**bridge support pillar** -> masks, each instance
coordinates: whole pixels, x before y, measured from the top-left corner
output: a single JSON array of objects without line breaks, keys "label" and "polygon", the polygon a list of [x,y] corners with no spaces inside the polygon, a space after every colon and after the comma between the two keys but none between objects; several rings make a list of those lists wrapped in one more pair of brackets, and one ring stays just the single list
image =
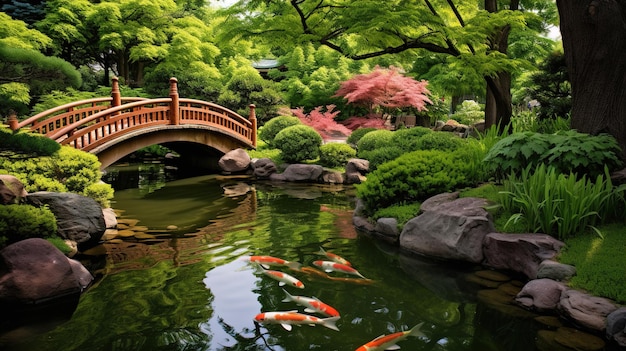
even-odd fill
[{"label": "bridge support pillar", "polygon": [[254,104],[250,104],[249,107],[250,110],[249,115],[249,119],[252,124],[252,134],[250,138],[252,142],[252,144],[256,149],[257,143],[257,121],[255,111],[256,106]]},{"label": "bridge support pillar", "polygon": [[170,87],[169,96],[171,99],[169,113],[170,125],[180,125],[179,104],[179,95],[177,89],[177,79],[173,77],[170,80]]},{"label": "bridge support pillar", "polygon": [[8,123],[9,127],[12,131],[16,131],[18,128],[18,124],[19,122],[17,117],[15,113],[11,113],[11,114],[8,118]]}]

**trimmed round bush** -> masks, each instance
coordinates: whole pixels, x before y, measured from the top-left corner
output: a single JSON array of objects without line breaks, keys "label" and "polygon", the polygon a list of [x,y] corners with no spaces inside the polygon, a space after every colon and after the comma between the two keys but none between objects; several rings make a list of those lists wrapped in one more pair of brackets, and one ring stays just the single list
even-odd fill
[{"label": "trimmed round bush", "polygon": [[275,147],[274,140],[278,133],[284,129],[291,126],[297,125],[301,125],[302,123],[297,117],[291,116],[279,116],[271,119],[264,124],[259,130],[259,138],[265,142],[270,146]]},{"label": "trimmed round bush", "polygon": [[407,152],[408,151],[401,148],[396,145],[391,145],[389,146],[384,146],[373,150],[367,151],[362,152],[360,156],[365,159],[369,160],[369,170],[372,171],[378,168],[378,166],[384,163],[392,160],[398,157]]},{"label": "trimmed round bush", "polygon": [[423,136],[417,141],[416,146],[418,150],[431,150],[452,151],[456,150],[464,144],[464,140],[453,134],[448,132],[433,132]]},{"label": "trimmed round bush", "polygon": [[4,205],[0,207],[0,241],[7,245],[22,240],[35,237],[44,238],[55,236],[57,232],[57,225],[55,215],[46,207],[39,208],[29,205]]},{"label": "trimmed round bush", "polygon": [[350,145],[356,146],[359,140],[366,134],[370,132],[378,130],[377,128],[369,127],[365,128],[359,128],[353,131],[348,138],[347,137],[346,143]]},{"label": "trimmed round bush", "polygon": [[373,131],[366,134],[358,141],[357,146],[357,153],[361,158],[361,153],[369,151],[386,146],[390,146],[392,144],[393,136],[393,132],[388,130],[382,129],[378,129],[380,130]]},{"label": "trimmed round bush", "polygon": [[368,174],[366,181],[356,185],[357,195],[364,203],[367,211],[371,211],[396,204],[410,202],[420,202],[431,196],[441,193],[450,191],[460,186],[465,186],[468,182],[465,176],[468,167],[457,154],[434,150],[420,150],[404,154],[393,160],[380,165],[376,170]]},{"label": "trimmed round bush", "polygon": [[426,135],[432,134],[435,132],[428,128],[418,126],[418,127],[407,128],[399,129],[393,132],[393,140],[394,145],[398,146],[406,152],[420,150],[419,141],[422,137]]},{"label": "trimmed round bush", "polygon": [[281,150],[282,157],[285,162],[292,163],[301,162],[307,160],[317,159],[319,155],[319,150],[322,144],[322,138],[316,130],[311,127],[301,124],[288,127],[279,132],[274,139],[274,142],[277,148]]},{"label": "trimmed round bush", "polygon": [[349,145],[344,143],[334,143],[328,143],[321,146],[319,152],[320,150],[320,165],[333,168],[336,167],[341,167],[345,166],[349,159],[356,157],[356,150]]}]

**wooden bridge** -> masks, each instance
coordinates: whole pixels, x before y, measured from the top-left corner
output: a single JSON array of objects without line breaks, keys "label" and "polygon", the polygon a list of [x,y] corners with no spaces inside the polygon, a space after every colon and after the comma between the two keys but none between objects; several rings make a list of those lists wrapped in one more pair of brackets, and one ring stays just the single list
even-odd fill
[{"label": "wooden bridge", "polygon": [[179,98],[176,78],[171,78],[169,97],[152,99],[133,97],[122,97],[119,88],[118,77],[112,79],[111,97],[96,98],[69,103],[38,114],[20,122],[14,116],[9,118],[8,125],[13,130],[24,128],[45,135],[63,145],[68,145],[97,155],[103,169],[125,156],[143,147],[158,144],[184,142],[204,145],[223,153],[238,148],[255,148],[257,124],[254,105],[250,105],[250,113],[247,119],[223,106],[200,100]]}]

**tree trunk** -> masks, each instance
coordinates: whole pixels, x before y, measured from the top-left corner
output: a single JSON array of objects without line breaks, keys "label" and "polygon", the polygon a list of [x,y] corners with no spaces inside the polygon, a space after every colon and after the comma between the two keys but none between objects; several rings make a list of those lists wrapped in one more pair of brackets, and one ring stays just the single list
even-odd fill
[{"label": "tree trunk", "polygon": [[560,26],[565,56],[569,72],[572,92],[571,128],[594,135],[605,132],[614,136],[622,149],[622,159],[626,161],[626,18],[626,2],[622,0],[587,0],[583,1],[557,0],[560,19]]}]

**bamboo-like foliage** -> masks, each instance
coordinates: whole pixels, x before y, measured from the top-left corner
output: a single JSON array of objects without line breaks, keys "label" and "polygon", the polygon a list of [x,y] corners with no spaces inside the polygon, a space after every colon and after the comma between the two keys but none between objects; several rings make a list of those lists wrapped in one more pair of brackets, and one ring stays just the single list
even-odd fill
[{"label": "bamboo-like foliage", "polygon": [[603,234],[595,227],[607,218],[617,215],[619,211],[624,211],[624,193],[626,189],[624,185],[614,187],[607,170],[604,175],[598,175],[595,181],[584,176],[578,178],[572,172],[568,175],[559,173],[555,168],[542,164],[535,168],[528,167],[522,171],[519,176],[511,175],[504,183],[504,189],[502,193],[501,204],[506,212],[513,213],[505,225],[521,222],[527,230],[533,232],[543,232],[561,240],[580,234],[586,230],[592,230],[600,236]]}]

